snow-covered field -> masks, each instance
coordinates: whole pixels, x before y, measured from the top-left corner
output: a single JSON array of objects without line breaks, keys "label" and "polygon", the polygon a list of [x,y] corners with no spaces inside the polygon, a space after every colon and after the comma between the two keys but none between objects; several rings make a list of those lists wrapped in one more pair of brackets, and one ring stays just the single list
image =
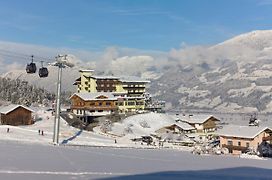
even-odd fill
[{"label": "snow-covered field", "polygon": [[[28,126],[14,126],[0,125],[0,134],[1,132],[0,140],[5,140],[25,142],[31,143],[48,144],[52,143],[53,135],[54,120],[54,116],[51,115],[52,111],[41,110],[41,109],[35,112],[41,120],[32,125]],[[70,126],[62,119],[60,121],[60,134],[59,139],[60,137],[59,143],[69,144],[73,143],[75,144],[86,145],[105,146],[105,145],[109,146],[114,143],[114,139],[109,137],[90,132],[84,131],[79,131],[79,129],[74,128]],[[38,130],[43,131],[43,135],[38,133]],[[9,133],[7,133],[7,128],[9,128]]]},{"label": "snow-covered field", "polygon": [[228,156],[202,156],[194,155],[188,152],[183,151],[159,149],[140,149],[85,147],[59,146],[55,146],[36,144],[24,144],[7,141],[0,141],[0,147],[1,151],[0,156],[0,179],[10,180],[21,179],[33,180],[76,179],[82,180],[89,179],[189,179],[193,180],[200,179],[219,179],[223,180],[232,179],[271,179],[272,171],[272,160],[263,160],[245,159]]},{"label": "snow-covered field", "polygon": [[[79,130],[69,126],[65,121],[61,119],[60,128],[60,146],[56,146],[52,145],[54,118],[49,111],[40,109],[36,111],[41,120],[30,126],[21,126],[17,127],[4,125],[0,126],[0,179],[98,179],[102,178],[109,179],[193,179],[271,179],[272,173],[272,159],[250,159],[247,157],[242,157],[206,155],[200,156],[192,154],[182,148],[175,148],[171,146],[167,149],[159,149],[158,147],[143,145],[130,141],[131,136],[120,137],[103,134],[98,130],[94,132],[79,131]],[[239,124],[249,122],[242,116],[224,115],[223,121]],[[150,128],[146,128],[153,131],[158,128],[160,124],[153,121],[160,117],[169,121],[165,115],[156,114],[154,119],[148,116]],[[144,119],[143,117],[137,121],[131,117],[125,122],[128,124],[119,124],[122,128],[136,121],[139,125]],[[133,131],[138,135],[142,133],[134,123]],[[113,132],[118,132],[118,123],[115,130],[113,127]],[[43,131],[44,135],[39,135],[38,130]]]}]

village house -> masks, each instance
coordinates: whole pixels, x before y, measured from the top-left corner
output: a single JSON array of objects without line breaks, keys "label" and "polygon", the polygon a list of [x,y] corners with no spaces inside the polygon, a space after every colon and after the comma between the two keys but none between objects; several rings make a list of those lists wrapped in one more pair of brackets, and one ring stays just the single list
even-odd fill
[{"label": "village house", "polygon": [[195,132],[196,129],[192,126],[187,123],[183,122],[177,122],[170,125],[166,126],[165,126],[155,131],[155,133],[159,134],[170,133],[170,132],[172,133],[179,134],[183,133],[186,134]]},{"label": "village house", "polygon": [[216,129],[216,122],[219,122],[220,120],[211,115],[206,115],[200,114],[202,115],[194,115],[184,116],[186,115],[178,116],[178,117],[180,121],[185,122],[189,124],[195,128],[198,133],[203,133],[214,132]]},{"label": "village house", "polygon": [[261,143],[264,140],[268,140],[272,133],[272,129],[268,128],[269,127],[248,126],[246,126],[228,125],[219,130],[218,134],[220,138],[220,147],[223,148],[227,148],[231,154],[240,154],[246,152],[249,148],[255,151],[256,151],[258,147]]},{"label": "village house", "polygon": [[17,105],[11,104],[12,105],[5,106],[0,108],[0,112],[1,116],[0,118],[2,126],[3,125],[11,125],[15,126],[24,125],[30,125],[34,123],[32,116],[33,110],[25,106],[21,105]]}]

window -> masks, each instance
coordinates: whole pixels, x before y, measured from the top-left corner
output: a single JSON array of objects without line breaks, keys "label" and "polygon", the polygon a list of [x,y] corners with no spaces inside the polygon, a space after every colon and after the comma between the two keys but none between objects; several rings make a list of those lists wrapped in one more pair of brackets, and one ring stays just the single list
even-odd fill
[{"label": "window", "polygon": [[98,110],[98,112],[103,112],[103,110]]},{"label": "window", "polygon": [[135,105],[135,102],[128,101],[128,106],[131,106]]},{"label": "window", "polygon": [[119,106],[123,106],[123,102],[116,102],[115,105]]},{"label": "window", "polygon": [[136,102],[136,105],[144,105],[144,102]]},{"label": "window", "polygon": [[241,142],[239,140],[238,142],[238,146],[241,146]]},{"label": "window", "polygon": [[227,145],[233,145],[233,142],[230,140],[228,140],[227,143]]},{"label": "window", "polygon": [[248,141],[246,144],[246,147],[250,147],[248,146],[250,145]]},{"label": "window", "polygon": [[99,102],[99,106],[102,106],[102,102]]},{"label": "window", "polygon": [[106,102],[106,106],[110,106],[112,104],[110,102]]}]

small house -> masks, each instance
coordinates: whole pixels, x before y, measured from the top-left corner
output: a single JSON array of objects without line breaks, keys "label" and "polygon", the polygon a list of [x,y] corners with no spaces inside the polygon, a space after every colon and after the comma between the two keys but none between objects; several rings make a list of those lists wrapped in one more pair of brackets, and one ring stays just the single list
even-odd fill
[{"label": "small house", "polygon": [[17,105],[11,104],[12,105],[5,106],[0,108],[0,115],[1,124],[4,125],[11,125],[15,126],[22,125],[30,125],[34,123],[32,116],[33,110],[25,106],[21,105]]},{"label": "small house", "polygon": [[187,123],[183,122],[178,122],[171,124],[167,126],[165,126],[155,131],[158,134],[169,133],[169,132],[178,134],[182,133],[186,133],[184,134],[195,132],[195,128]]},{"label": "small house", "polygon": [[269,127],[248,126],[229,125],[224,127],[218,131],[218,134],[220,138],[220,147],[223,148],[227,148],[231,154],[240,154],[245,152],[249,149],[256,151],[258,147],[262,142],[263,141],[269,140],[271,139],[272,129],[268,128]]},{"label": "small house", "polygon": [[214,132],[216,129],[216,122],[219,122],[220,120],[211,115],[191,115],[187,116],[181,116],[177,117],[179,118],[181,122],[185,122],[189,124],[195,128],[197,132],[201,133]]}]

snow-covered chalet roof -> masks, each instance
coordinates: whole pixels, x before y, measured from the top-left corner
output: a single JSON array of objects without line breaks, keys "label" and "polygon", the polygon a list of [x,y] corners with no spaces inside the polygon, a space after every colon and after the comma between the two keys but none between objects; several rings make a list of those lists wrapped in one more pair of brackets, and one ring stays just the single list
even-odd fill
[{"label": "snow-covered chalet roof", "polygon": [[91,93],[87,92],[83,92],[81,93],[74,93],[70,98],[74,97],[72,96],[77,96],[84,100],[84,101],[97,100],[106,100],[104,99],[96,99],[100,96],[103,96],[107,97],[107,100],[117,100],[117,97],[113,97],[115,96],[111,93],[109,92],[103,92]]},{"label": "snow-covered chalet roof", "polygon": [[185,122],[175,122],[177,123],[173,123],[180,127],[184,130],[194,130],[195,128],[189,124]]},{"label": "snow-covered chalet roof", "polygon": [[11,105],[0,107],[0,113],[3,114],[7,114],[12,111],[18,108],[19,107],[21,107],[31,112],[35,112],[33,110],[23,105],[9,104]]},{"label": "snow-covered chalet roof", "polygon": [[186,122],[192,124],[202,124],[211,118],[212,118],[217,121],[219,121],[218,119],[211,115],[201,114],[197,114],[199,115],[182,116],[177,116],[177,119],[178,117],[181,121]]},{"label": "snow-covered chalet roof", "polygon": [[223,129],[218,130],[218,134],[221,136],[231,137],[248,138],[253,138],[260,134],[262,132],[266,130],[271,131],[272,133],[272,129],[271,129],[267,127],[250,126],[246,126],[230,125],[226,125],[228,126],[224,126]]}]

